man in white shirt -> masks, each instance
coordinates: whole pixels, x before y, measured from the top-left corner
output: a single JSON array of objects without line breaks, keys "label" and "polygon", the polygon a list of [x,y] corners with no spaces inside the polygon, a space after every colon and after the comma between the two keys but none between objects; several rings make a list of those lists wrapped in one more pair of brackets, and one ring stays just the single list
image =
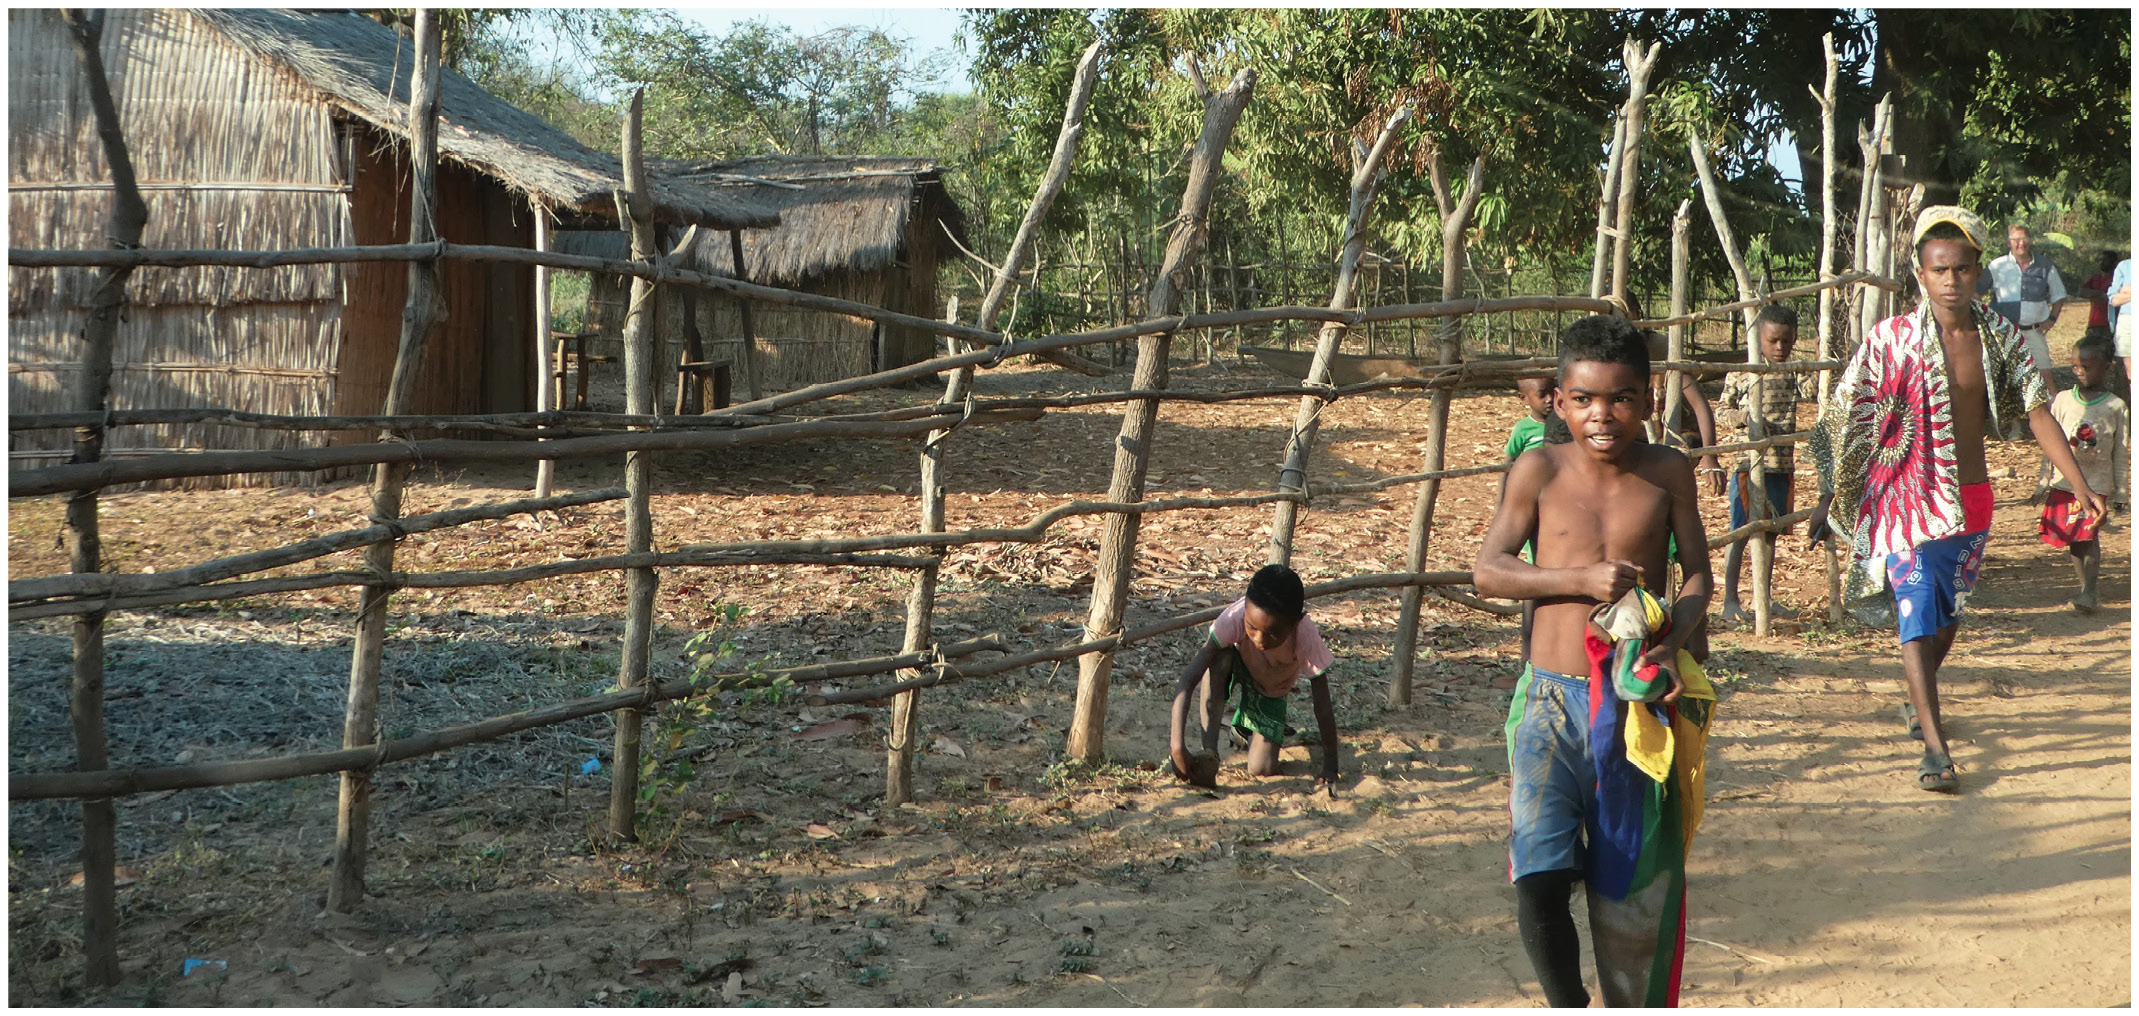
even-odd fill
[{"label": "man in white shirt", "polygon": [[2045,384],[2053,395],[2058,390],[2051,372],[2053,364],[2046,333],[2054,326],[2068,295],[2059,273],[2047,258],[2033,256],[2031,230],[2023,224],[2014,224],[2008,230],[2009,253],[1990,262],[1983,275],[1983,288],[1991,293],[1991,307],[2011,320],[2018,328],[2034,366],[2043,373]]}]

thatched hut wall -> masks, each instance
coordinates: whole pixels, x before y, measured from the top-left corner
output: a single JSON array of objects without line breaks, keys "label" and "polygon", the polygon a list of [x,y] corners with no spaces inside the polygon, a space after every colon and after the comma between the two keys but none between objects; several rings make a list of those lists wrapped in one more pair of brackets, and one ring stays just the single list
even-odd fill
[{"label": "thatched hut wall", "polygon": [[[398,114],[387,97],[410,57],[390,30],[354,15],[273,11],[119,10],[108,13],[102,45],[116,106],[150,214],[143,243],[158,248],[284,249],[406,242],[409,168]],[[397,348],[407,269],[402,263],[255,268],[141,269],[128,283],[130,306],[117,337],[111,405],[117,408],[229,407],[293,415],[378,412]],[[68,30],[53,9],[9,11],[10,244],[27,248],[91,248],[103,245],[111,197],[109,176]],[[532,247],[534,199],[583,215],[613,177],[599,154],[547,136],[521,138],[497,127],[539,122],[450,73],[437,207],[440,235],[457,242]],[[507,412],[534,405],[532,272],[524,267],[451,261],[443,268],[447,317],[429,344],[412,410],[422,413]],[[15,413],[71,409],[80,333],[95,275],[92,270],[9,269],[9,397]],[[177,450],[318,446],[327,436],[217,425],[119,428],[106,443],[113,457]],[[772,222],[775,212],[689,195],[662,203],[671,217],[720,213],[719,223]],[[66,431],[13,434],[10,457],[21,466],[63,460],[71,451]],[[316,473],[200,479],[186,484],[308,482]]]},{"label": "thatched hut wall", "polygon": [[[143,241],[147,246],[244,248],[330,246],[349,243],[348,182],[329,109],[181,12],[114,9],[106,15],[103,48],[113,93],[150,215]],[[273,269],[142,269],[129,284],[130,308],[116,338],[112,404],[117,408],[235,405],[271,413],[326,413],[334,403],[342,273],[336,265]],[[9,11],[9,244],[18,247],[95,247],[104,245],[111,197],[109,175],[67,29],[54,10]],[[78,376],[79,338],[95,276],[90,269],[9,269],[9,398],[14,413],[72,409],[70,387]],[[113,456],[198,447],[276,448],[311,442],[280,432],[197,424],[189,427],[121,428],[107,442]],[[71,434],[63,432],[25,432],[11,437],[11,458],[25,466],[65,459]]]}]

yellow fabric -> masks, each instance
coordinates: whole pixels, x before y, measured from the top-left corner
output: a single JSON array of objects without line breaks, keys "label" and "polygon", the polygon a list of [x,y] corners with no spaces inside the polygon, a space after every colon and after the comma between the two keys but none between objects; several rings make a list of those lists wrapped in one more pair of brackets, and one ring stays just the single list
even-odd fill
[{"label": "yellow fabric", "polygon": [[[1687,843],[1690,848],[1692,832],[1700,817],[1705,787],[1705,738],[1712,710],[1705,706],[1694,710],[1682,705],[1677,720],[1668,727],[1659,716],[1639,703],[1629,703],[1625,736],[1628,761],[1658,783],[1671,777],[1679,743],[1686,745],[1689,762],[1679,770],[1681,790],[1685,791],[1684,813],[1687,817]],[[1694,699],[1712,703],[1716,695],[1700,664],[1683,648],[1676,656],[1677,671],[1682,688],[1680,700]],[[1662,603],[1644,589],[1638,589],[1649,631],[1651,635],[1665,626],[1669,619]],[[1698,712],[1701,718],[1696,723],[1686,714],[1690,711]]]}]

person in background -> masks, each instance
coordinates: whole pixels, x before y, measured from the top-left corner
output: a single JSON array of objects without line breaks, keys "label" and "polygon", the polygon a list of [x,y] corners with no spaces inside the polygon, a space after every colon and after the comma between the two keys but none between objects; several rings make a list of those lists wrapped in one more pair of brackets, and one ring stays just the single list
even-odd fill
[{"label": "person in background", "polygon": [[[2060,393],[2051,403],[2051,413],[2059,424],[2087,485],[2119,505],[2127,498],[2128,412],[2125,402],[2107,389],[2106,381],[2112,370],[2113,349],[2107,337],[2091,334],[2080,341],[2072,354],[2076,386]],[[2067,482],[2061,479],[2043,491],[2039,536],[2050,547],[2070,550],[2082,588],[2071,604],[2078,613],[2092,615],[2099,609],[2097,586],[2101,560],[2099,530],[2104,518],[2090,516]],[[2045,455],[2043,473],[2051,474],[2052,464]]]},{"label": "person in background", "polygon": [[2041,372],[2047,391],[2054,396],[2058,387],[2052,374],[2053,360],[2047,342],[2047,332],[2053,328],[2068,297],[2061,276],[2047,258],[2035,255],[2032,231],[2025,224],[2015,224],[2008,229],[2009,253],[1992,260],[1983,272],[1978,291],[1991,293],[1991,309],[2001,314],[2017,327],[2033,366]]}]

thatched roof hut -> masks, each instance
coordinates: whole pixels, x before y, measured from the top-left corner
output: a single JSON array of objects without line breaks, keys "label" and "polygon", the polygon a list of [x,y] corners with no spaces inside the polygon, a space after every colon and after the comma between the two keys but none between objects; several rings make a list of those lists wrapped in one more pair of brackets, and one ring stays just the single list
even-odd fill
[{"label": "thatched roof hut", "polygon": [[[408,238],[407,79],[413,60],[411,41],[368,18],[346,12],[114,9],[107,16],[101,45],[120,119],[150,213],[143,244],[162,249],[283,249],[402,243]],[[114,408],[228,407],[289,414],[372,413],[380,409],[396,349],[407,273],[401,264],[369,263],[271,269],[144,269],[129,284],[131,308],[116,340]],[[568,225],[615,225],[612,191],[621,186],[620,165],[449,70],[442,81],[438,231],[448,241],[531,247],[538,212]],[[9,11],[9,244],[20,249],[103,246],[110,205],[109,178],[68,30],[54,9]],[[443,268],[448,317],[430,343],[413,409],[421,413],[503,412],[530,408],[537,378],[531,268],[455,262]],[[14,413],[64,410],[93,273],[87,270],[9,269],[9,395]],[[117,429],[107,447],[114,456],[180,449],[287,447],[320,443],[320,436],[211,425]],[[724,228],[774,224],[778,211],[750,195],[657,184],[652,197],[662,220]],[[24,465],[65,458],[65,432],[26,432],[11,439],[11,458]]]},{"label": "thatched roof hut", "polygon": [[[749,281],[838,297],[924,317],[942,316],[936,279],[940,260],[960,256],[951,239],[964,244],[965,213],[945,192],[940,164],[922,158],[765,156],[722,162],[661,161],[650,170],[673,187],[762,203],[780,213],[776,228],[743,230],[744,265]],[[902,328],[880,328],[866,319],[759,304],[753,314],[768,389],[779,390],[924,360],[934,349],[934,336]],[[695,328],[704,355],[733,359],[743,331],[735,300],[664,290],[658,309],[658,328],[676,352]],[[727,234],[704,232],[683,255],[684,266],[709,273],[732,274],[732,244]],[[621,249],[621,237],[562,234],[566,248],[591,254]],[[603,292],[622,286],[621,279],[598,279],[593,301],[600,306],[621,306]],[[619,321],[590,320],[590,326],[612,332]],[[664,242],[673,243],[681,233],[671,229]]]}]

